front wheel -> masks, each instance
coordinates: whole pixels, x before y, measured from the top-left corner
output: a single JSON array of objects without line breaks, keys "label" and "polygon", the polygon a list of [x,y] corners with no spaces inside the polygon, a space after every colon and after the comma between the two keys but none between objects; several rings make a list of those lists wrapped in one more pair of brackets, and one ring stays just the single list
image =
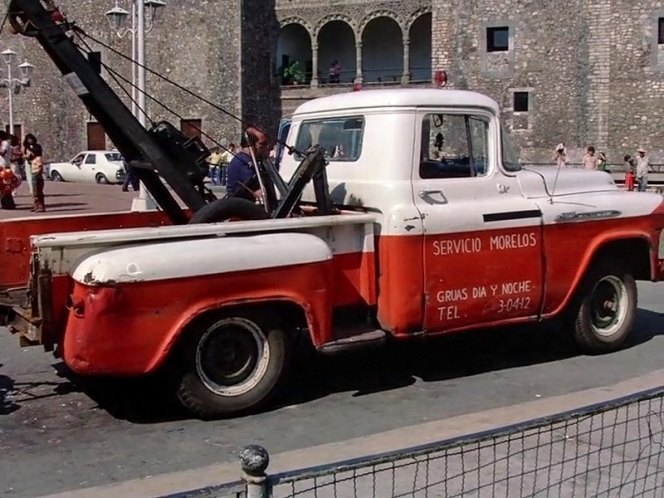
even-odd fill
[{"label": "front wheel", "polygon": [[60,173],[56,171],[53,171],[50,173],[50,177],[52,181],[57,182],[63,182],[64,180]]},{"label": "front wheel", "polygon": [[108,178],[103,174],[102,173],[98,173],[95,178],[97,184],[108,184],[109,182]]},{"label": "front wheel", "polygon": [[185,408],[195,415],[205,419],[227,417],[258,408],[274,396],[285,373],[289,354],[289,342],[287,333],[282,329],[273,325],[273,321],[265,317],[254,318],[240,314],[219,315],[196,326],[185,344],[181,378],[177,390],[178,398]]},{"label": "front wheel", "polygon": [[585,278],[579,298],[579,303],[574,325],[574,337],[578,345],[586,352],[592,354],[598,354],[614,351],[620,348],[633,328],[637,306],[637,290],[634,277],[625,267],[621,261],[611,258],[604,258],[594,265]]}]

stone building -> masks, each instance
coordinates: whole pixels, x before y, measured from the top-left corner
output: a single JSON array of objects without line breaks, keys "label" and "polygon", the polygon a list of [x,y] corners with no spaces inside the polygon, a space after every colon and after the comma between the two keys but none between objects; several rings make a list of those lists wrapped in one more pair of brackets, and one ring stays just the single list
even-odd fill
[{"label": "stone building", "polygon": [[[664,162],[664,0],[331,0],[170,0],[159,23],[147,37],[147,59],[150,69],[184,86],[247,122],[275,131],[279,119],[307,99],[331,93],[378,86],[431,86],[434,75],[445,71],[449,87],[482,91],[497,100],[526,162],[550,162],[553,147],[561,141],[567,143],[573,161],[579,161],[584,148],[590,144],[607,153],[610,163],[621,163],[623,155],[643,146],[649,150],[653,162]],[[36,65],[33,85],[15,98],[15,122],[41,136],[50,158],[60,160],[74,155],[80,149],[99,145],[101,131],[33,40],[1,33],[0,50],[9,45]],[[147,90],[176,115],[150,100],[148,112],[153,120],[167,118],[190,134],[198,128],[220,142],[236,141],[241,126],[238,120],[190,96],[151,73]],[[120,39],[111,32],[103,13],[112,7],[115,0],[59,0],[63,10],[94,38],[125,54],[130,53],[128,38]],[[91,49],[101,51],[103,61],[126,78],[131,77],[128,61],[91,41]],[[7,106],[4,92],[0,100],[0,118],[6,122]],[[126,99],[111,75],[105,70],[104,77]]]}]

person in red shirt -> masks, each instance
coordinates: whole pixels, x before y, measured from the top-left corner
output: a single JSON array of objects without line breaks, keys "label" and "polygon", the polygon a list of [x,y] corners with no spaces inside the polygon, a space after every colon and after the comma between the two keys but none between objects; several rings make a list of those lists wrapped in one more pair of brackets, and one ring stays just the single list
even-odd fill
[{"label": "person in red shirt", "polygon": [[13,210],[17,208],[13,197],[13,192],[17,189],[21,182],[20,178],[11,170],[11,165],[4,162],[4,165],[0,171],[0,205],[2,209]]}]

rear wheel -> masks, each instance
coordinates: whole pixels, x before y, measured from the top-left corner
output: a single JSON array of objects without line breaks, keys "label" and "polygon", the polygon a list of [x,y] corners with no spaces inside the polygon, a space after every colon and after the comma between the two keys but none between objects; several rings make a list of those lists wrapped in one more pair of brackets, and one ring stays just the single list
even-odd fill
[{"label": "rear wheel", "polygon": [[177,390],[178,399],[190,412],[205,419],[231,416],[260,407],[275,395],[286,370],[289,353],[289,338],[284,329],[274,325],[274,321],[259,313],[258,318],[239,313],[225,315],[217,315],[196,325],[184,345],[182,373]]},{"label": "rear wheel", "polygon": [[95,177],[96,183],[99,184],[108,184],[109,182],[108,178],[102,173],[98,173]]},{"label": "rear wheel", "polygon": [[634,277],[620,260],[606,257],[598,261],[588,273],[581,288],[574,326],[574,337],[578,345],[587,353],[596,354],[614,351],[620,348],[633,328],[637,305],[637,290]]},{"label": "rear wheel", "polygon": [[63,182],[64,180],[60,173],[56,171],[51,171],[50,176],[51,180],[55,182]]}]

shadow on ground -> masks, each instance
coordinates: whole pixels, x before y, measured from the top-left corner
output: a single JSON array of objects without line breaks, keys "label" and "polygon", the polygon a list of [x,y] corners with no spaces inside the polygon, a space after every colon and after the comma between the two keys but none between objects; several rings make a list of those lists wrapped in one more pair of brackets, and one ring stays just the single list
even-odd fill
[{"label": "shadow on ground", "polygon": [[[419,379],[425,382],[436,382],[518,367],[559,361],[579,354],[571,340],[547,327],[528,326],[486,330],[415,342],[393,343],[381,347],[329,356],[310,355],[296,364],[287,389],[267,410],[273,410],[322,398],[334,393],[345,392],[355,396],[400,389],[413,384]],[[64,381],[54,384],[48,395],[53,396],[75,392],[83,393],[114,417],[136,423],[155,423],[190,418],[164,386],[168,384],[162,375],[129,380],[105,379],[82,379],[76,377],[60,362],[55,367]],[[625,347],[630,348],[648,342],[658,335],[664,335],[664,314],[639,309],[636,320],[635,330]],[[9,379],[0,375],[0,401],[8,390],[21,390]],[[15,403],[8,408],[4,402],[0,414],[6,414],[19,408]],[[23,397],[19,403],[30,402],[29,398]]]},{"label": "shadow on ground", "polygon": [[[15,381],[9,377],[4,375],[0,375],[0,416],[9,414],[19,409],[19,406],[13,401],[12,396],[14,389]],[[1,363],[0,367],[2,367]]]}]

